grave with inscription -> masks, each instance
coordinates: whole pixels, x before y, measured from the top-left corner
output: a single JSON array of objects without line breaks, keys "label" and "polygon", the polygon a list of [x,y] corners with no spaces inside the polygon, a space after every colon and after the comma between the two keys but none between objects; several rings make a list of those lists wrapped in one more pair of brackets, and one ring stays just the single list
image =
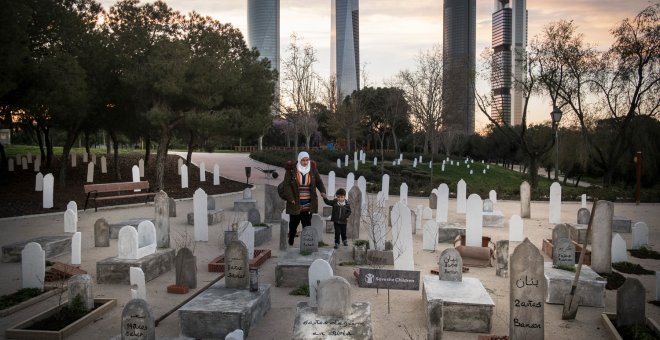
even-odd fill
[{"label": "grave with inscription", "polygon": [[515,248],[510,259],[509,319],[509,335],[511,340],[522,339],[544,339],[544,300],[546,292],[546,282],[544,278],[544,265],[543,257],[538,248],[533,245],[529,239],[525,237],[525,240]]},{"label": "grave with inscription", "polygon": [[367,302],[360,302],[352,303],[350,285],[347,280],[339,276],[335,276],[320,282],[318,292],[318,306],[313,306],[305,302],[298,303],[296,310],[292,339],[297,340],[352,339],[366,340],[373,339],[371,320],[371,305]]},{"label": "grave with inscription", "polygon": [[234,205],[233,210],[236,211],[248,212],[252,208],[257,208],[257,200],[252,197],[252,188],[244,188],[242,198],[234,201]]},{"label": "grave with inscription", "polygon": [[308,279],[310,267],[314,261],[320,259],[324,260],[332,265],[334,264],[335,249],[328,247],[318,247],[318,235],[315,228],[309,226],[302,229],[300,240],[300,248],[290,248],[286,253],[278,262],[275,269],[276,282],[276,286],[291,287],[299,287],[302,282],[306,282]]},{"label": "grave with inscription", "polygon": [[155,320],[151,309],[145,300],[141,299],[132,299],[127,303],[122,312],[121,321],[121,339],[135,339],[154,340],[156,339]]},{"label": "grave with inscription", "polygon": [[613,216],[612,221],[612,232],[621,233],[630,233],[631,231],[632,223],[631,219],[621,216]]},{"label": "grave with inscription", "polygon": [[504,214],[499,210],[493,210],[493,204],[494,202],[490,199],[486,199],[483,201],[482,222],[483,227],[504,227]]},{"label": "grave with inscription", "polygon": [[285,210],[285,201],[280,198],[277,192],[277,186],[273,185],[265,184],[264,187],[264,223],[279,223],[281,219],[281,213],[284,208]]},{"label": "grave with inscription", "polygon": [[260,283],[256,291],[250,291],[250,271],[248,263],[248,249],[242,241],[232,241],[226,249],[224,256],[226,260],[225,280],[216,283],[184,305],[178,310],[180,321],[181,335],[193,338],[223,338],[236,329],[241,329],[247,337],[251,328],[270,310],[271,302],[270,293],[271,285],[267,283]]},{"label": "grave with inscription", "polygon": [[[200,188],[195,191],[193,207],[193,212],[187,213],[187,221],[188,225],[195,225],[195,216],[198,215],[202,224],[205,219],[207,226],[217,224],[221,222],[223,217],[223,209],[215,209],[215,199],[209,196]],[[196,233],[200,232],[201,239],[197,239],[197,233],[196,236],[196,240],[204,240],[204,230],[197,231],[200,227],[196,227]],[[206,227],[206,237],[208,240],[208,227]]]},{"label": "grave with inscription", "polygon": [[439,275],[424,275],[423,298],[426,310],[426,320],[428,339],[441,339],[442,330],[452,331],[486,333],[491,331],[492,317],[495,305],[492,299],[478,278],[462,277],[462,257],[455,248],[448,248],[441,253],[439,260]]},{"label": "grave with inscription", "polygon": [[438,231],[438,243],[453,243],[457,236],[463,236],[464,238],[466,232],[466,228],[464,224],[444,222],[439,224]]}]

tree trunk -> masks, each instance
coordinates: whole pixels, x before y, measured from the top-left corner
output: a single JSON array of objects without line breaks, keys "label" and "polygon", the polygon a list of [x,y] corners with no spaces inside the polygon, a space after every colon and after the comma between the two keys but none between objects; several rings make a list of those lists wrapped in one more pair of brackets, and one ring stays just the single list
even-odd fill
[{"label": "tree trunk", "polygon": [[[192,151],[194,147],[194,139],[195,135],[193,130],[189,130],[189,136],[187,148],[186,163],[187,167],[190,167],[191,159],[192,155]],[[241,143],[239,138],[239,147]]]},{"label": "tree trunk", "polygon": [[4,185],[7,184],[9,179],[8,162],[4,148],[4,147],[1,142],[0,145],[0,184]]},{"label": "tree trunk", "polygon": [[157,151],[156,166],[156,191],[161,190],[165,190],[164,185],[164,180],[165,168],[167,153],[168,148],[167,148],[170,136],[170,130],[167,125],[162,125],[160,131],[160,138],[158,147]]},{"label": "tree trunk", "polygon": [[380,136],[380,148],[381,166],[380,165],[381,173],[381,178],[384,173],[384,163],[385,165],[384,156],[384,146],[385,134],[383,134],[381,138]]},{"label": "tree trunk", "polygon": [[399,152],[399,145],[398,145],[396,133],[392,129],[392,139],[394,143],[394,147],[395,157],[396,158]]},{"label": "tree trunk", "polygon": [[70,151],[74,144],[77,137],[78,131],[68,131],[66,140],[63,149],[60,164],[59,183],[61,188],[64,188],[66,185],[66,173],[68,165]]},{"label": "tree trunk", "polygon": [[122,178],[119,165],[119,156],[118,151],[119,147],[119,143],[116,138],[116,137],[113,136],[114,159],[113,164],[114,162],[115,175],[117,181],[121,181],[123,179]]},{"label": "tree trunk", "polygon": [[89,142],[89,134],[86,130],[84,133],[84,137],[85,151],[88,155],[89,156],[91,156],[91,152]]},{"label": "tree trunk", "polygon": [[42,134],[40,130],[41,129],[36,129],[36,131],[37,139],[40,151],[41,159],[44,160],[46,159],[46,152],[44,146],[44,142],[42,138]]},{"label": "tree trunk", "polygon": [[306,135],[305,137],[305,141],[307,150],[309,150],[310,149],[311,135]]},{"label": "tree trunk", "polygon": [[575,185],[573,186],[578,187],[579,185],[579,183],[581,179],[582,175],[583,174],[579,174],[575,182]]},{"label": "tree trunk", "polygon": [[148,136],[143,137],[145,140],[145,147],[144,164],[145,168],[147,167],[150,159],[151,147],[151,140],[148,134],[146,135]]},{"label": "tree trunk", "polygon": [[110,139],[111,139],[110,131],[108,130],[106,130],[106,134],[104,134],[105,139],[106,151],[106,156],[110,156],[112,148],[111,144],[109,140]]},{"label": "tree trunk", "polygon": [[53,155],[53,149],[52,142],[50,138],[50,130],[49,128],[45,128],[44,130],[43,128],[44,136],[44,141],[46,145],[46,168],[50,169],[51,167]]},{"label": "tree trunk", "polygon": [[529,155],[529,172],[530,186],[532,191],[533,191],[537,188],[538,184],[538,167],[537,156],[533,155]]},{"label": "tree trunk", "polygon": [[261,151],[263,150],[263,137],[265,136],[261,135],[258,138],[258,150]]}]

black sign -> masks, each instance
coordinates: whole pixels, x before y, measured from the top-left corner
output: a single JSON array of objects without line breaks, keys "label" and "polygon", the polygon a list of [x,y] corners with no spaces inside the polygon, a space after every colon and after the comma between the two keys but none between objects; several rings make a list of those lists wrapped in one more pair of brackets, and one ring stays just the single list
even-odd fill
[{"label": "black sign", "polygon": [[395,270],[383,269],[361,268],[359,270],[359,287],[366,288],[394,289],[403,290],[419,290],[420,282],[420,271]]}]

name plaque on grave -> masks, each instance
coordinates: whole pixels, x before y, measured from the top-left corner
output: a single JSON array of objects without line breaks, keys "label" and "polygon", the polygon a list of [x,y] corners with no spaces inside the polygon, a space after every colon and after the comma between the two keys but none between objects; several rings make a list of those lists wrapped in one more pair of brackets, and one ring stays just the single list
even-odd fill
[{"label": "name plaque on grave", "polygon": [[392,289],[403,290],[419,290],[420,282],[420,271],[395,270],[366,268],[359,268],[359,287],[366,288]]}]

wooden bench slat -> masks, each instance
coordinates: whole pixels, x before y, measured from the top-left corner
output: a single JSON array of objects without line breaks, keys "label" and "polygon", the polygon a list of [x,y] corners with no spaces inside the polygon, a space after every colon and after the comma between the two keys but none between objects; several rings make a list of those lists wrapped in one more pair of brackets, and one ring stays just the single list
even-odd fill
[{"label": "wooden bench slat", "polygon": [[101,200],[109,200],[125,198],[139,197],[150,196],[155,196],[156,193],[138,193],[134,194],[121,195],[113,196],[107,196],[97,197],[94,199],[98,201]]},{"label": "wooden bench slat", "polygon": [[87,193],[94,192],[101,193],[108,192],[123,191],[139,189],[149,189],[149,181],[141,181],[139,182],[125,182],[111,183],[89,184],[84,184],[84,192]]}]

